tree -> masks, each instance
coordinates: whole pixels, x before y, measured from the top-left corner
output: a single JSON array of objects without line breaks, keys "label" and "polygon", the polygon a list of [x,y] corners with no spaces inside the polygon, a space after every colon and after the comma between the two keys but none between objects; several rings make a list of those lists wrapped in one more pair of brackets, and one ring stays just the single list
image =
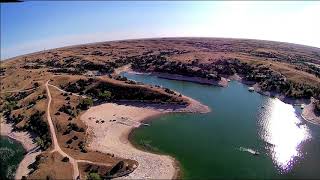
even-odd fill
[{"label": "tree", "polygon": [[39,83],[37,82],[36,82],[32,85],[36,88],[39,87]]},{"label": "tree", "polygon": [[36,137],[36,139],[35,140],[37,145],[41,147],[44,147],[44,142],[40,137]]},{"label": "tree", "polygon": [[105,100],[110,100],[112,96],[112,93],[109,91],[105,90],[104,92],[100,92],[98,95],[99,98]]},{"label": "tree", "polygon": [[92,98],[85,98],[87,99],[82,99],[78,105],[77,104],[77,108],[80,108],[82,110],[86,110],[91,106],[93,105],[93,101]]},{"label": "tree", "polygon": [[315,108],[316,112],[320,112],[320,100],[317,100],[315,103]]},{"label": "tree", "polygon": [[69,158],[67,157],[65,157],[61,160],[64,162],[69,162]]},{"label": "tree", "polygon": [[87,179],[90,180],[101,180],[101,178],[99,174],[97,173],[92,173],[94,172],[90,173],[89,174]]},{"label": "tree", "polygon": [[313,96],[314,93],[312,89],[306,89],[304,92],[305,96],[309,97]]}]

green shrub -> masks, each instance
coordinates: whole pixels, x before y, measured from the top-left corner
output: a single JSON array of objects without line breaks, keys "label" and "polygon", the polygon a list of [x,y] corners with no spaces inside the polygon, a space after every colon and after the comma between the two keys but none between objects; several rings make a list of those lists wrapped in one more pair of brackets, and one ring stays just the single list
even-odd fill
[{"label": "green shrub", "polygon": [[92,98],[85,98],[87,99],[82,99],[78,105],[77,104],[77,108],[82,109],[80,110],[85,110],[89,109],[89,107],[93,105],[93,101]]},{"label": "green shrub", "polygon": [[61,160],[64,162],[69,162],[69,158],[67,157],[65,157]]},{"label": "green shrub", "polygon": [[112,93],[109,91],[105,90],[105,91],[99,93],[98,96],[99,99],[108,100],[112,99]]},{"label": "green shrub", "polygon": [[90,172],[87,178],[89,180],[101,180],[102,179],[98,173],[91,172],[91,174]]},{"label": "green shrub", "polygon": [[320,100],[317,100],[315,103],[315,108],[316,112],[320,113]]}]

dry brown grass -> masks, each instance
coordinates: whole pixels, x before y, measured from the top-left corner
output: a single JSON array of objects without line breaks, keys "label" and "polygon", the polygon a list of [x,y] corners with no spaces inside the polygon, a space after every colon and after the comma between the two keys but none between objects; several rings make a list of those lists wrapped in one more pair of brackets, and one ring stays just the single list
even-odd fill
[{"label": "dry brown grass", "polygon": [[41,153],[44,157],[42,161],[38,170],[37,170],[29,176],[28,175],[28,179],[48,179],[46,178],[55,179],[72,179],[72,169],[73,171],[71,164],[68,162],[64,162],[61,160],[65,157],[62,157],[59,153],[55,152],[53,153]]},{"label": "dry brown grass", "polygon": [[[163,38],[159,39],[152,39],[106,42],[98,43],[60,48],[19,57],[8,60],[1,63],[1,68],[5,68],[5,75],[1,77],[0,88],[1,92],[0,101],[3,104],[4,97],[12,93],[2,93],[8,91],[32,88],[35,82],[39,83],[40,87],[35,90],[28,96],[18,103],[24,107],[13,111],[14,115],[23,114],[26,118],[19,123],[18,126],[23,126],[31,115],[37,110],[42,111],[46,111],[47,99],[38,100],[36,105],[29,109],[25,109],[29,102],[34,101],[40,95],[46,94],[44,85],[47,80],[52,79],[50,83],[58,86],[82,79],[88,79],[88,77],[81,75],[66,75],[68,74],[57,75],[47,72],[48,68],[32,69],[24,69],[23,66],[29,63],[38,61],[45,62],[52,59],[63,63],[63,58],[70,56],[76,56],[81,58],[85,61],[100,63],[110,62],[127,57],[146,54],[157,54],[161,52],[171,52],[174,50],[181,52],[180,54],[171,54],[165,55],[169,60],[189,63],[195,59],[199,59],[199,63],[209,64],[219,60],[231,59],[235,58],[253,65],[261,64],[283,74],[288,79],[295,82],[308,84],[312,86],[320,87],[320,79],[316,76],[300,70],[296,70],[296,66],[280,58],[285,57],[300,59],[306,62],[320,65],[320,49],[312,47],[267,41],[214,38]],[[62,105],[67,103],[66,96],[61,95],[61,91],[49,86],[52,97],[51,115],[57,131],[58,137],[58,141],[62,149],[76,159],[81,159],[110,164],[116,164],[120,159],[107,154],[96,152],[81,153],[77,144],[81,141],[86,142],[89,138],[85,132],[79,132],[71,131],[70,134],[62,135],[70,122],[76,123],[79,127],[86,128],[83,122],[79,119],[79,115],[71,120],[67,120],[70,116],[60,111],[60,115],[54,115]],[[72,178],[72,169],[70,164],[61,162],[62,157],[58,154],[45,152],[45,159],[38,170],[29,177],[32,178],[40,178],[44,179],[48,176],[55,179],[64,178]],[[119,81],[105,77],[99,77],[98,81],[114,84],[120,86],[146,88],[151,91],[161,93],[165,93],[163,89],[156,88],[145,85],[132,85]],[[70,106],[75,107],[79,102],[79,97],[69,95],[70,99]],[[266,54],[272,54],[280,57],[279,58],[261,57],[254,55],[255,53]],[[79,137],[67,146],[66,141],[75,136]],[[103,55],[93,55],[93,51],[100,51]],[[80,170],[85,167],[87,163],[80,163]],[[136,163],[129,160],[125,160],[131,163]],[[81,172],[83,176],[85,172]]]},{"label": "dry brown grass", "polygon": [[308,84],[308,85],[320,87],[320,78],[319,78],[312,74],[299,70],[295,69],[295,66],[290,64],[278,62],[270,61],[249,60],[241,60],[248,63],[256,65],[258,64],[262,64],[269,67],[274,70],[274,71],[279,72],[284,75],[287,79],[292,81],[295,82],[303,84]]},{"label": "dry brown grass", "polygon": [[[270,53],[280,57],[297,58],[311,63],[320,64],[320,49],[318,48],[292,44],[267,41],[236,39],[208,38],[163,38],[161,39],[151,39],[124,41],[119,41],[98,43],[60,48],[48,51],[44,53],[37,53],[24,57],[16,58],[16,60],[3,63],[2,67],[12,67],[8,73],[11,74],[21,74],[21,76],[28,74],[34,77],[29,80],[22,80],[19,78],[4,78],[3,83],[7,85],[6,89],[27,87],[31,83],[32,79],[36,79],[36,74],[28,72],[18,67],[27,62],[32,62],[37,59],[45,61],[54,58],[61,60],[62,58],[70,56],[78,56],[87,61],[97,62],[102,63],[128,56],[139,55],[149,52],[152,54],[162,51],[178,50],[188,52],[183,54],[167,55],[169,60],[176,61],[189,62],[195,59],[199,59],[201,63],[210,63],[220,59],[236,58],[251,63],[261,63],[265,64],[270,62],[275,65],[273,69],[282,73],[289,79],[298,82],[305,82],[309,84],[319,83],[319,78],[312,76],[305,72],[295,70],[295,65],[284,62],[280,63],[274,62],[274,58],[264,57],[259,57],[252,54],[257,53]],[[91,55],[95,51],[100,51],[106,55]]]},{"label": "dry brown grass", "polygon": [[[63,96],[60,91],[55,88],[50,87],[50,91],[53,98],[51,104],[52,102],[51,111],[51,116],[53,121],[56,128],[57,137],[59,144],[63,151],[64,151],[74,158],[77,159],[86,160],[94,162],[109,164],[112,166],[120,160],[122,160],[121,158],[117,158],[110,154],[104,154],[104,153],[88,151],[87,153],[80,152],[79,148],[78,143],[82,141],[82,142],[86,143],[88,139],[86,132],[87,127],[85,125],[80,119],[80,114],[78,114],[76,118],[72,118],[72,120],[67,120],[70,116],[60,111],[60,115],[55,115],[59,108],[64,104],[66,105],[69,101],[71,107],[76,107],[79,101],[79,97],[73,96],[74,95]],[[69,123],[75,123],[80,128],[84,128],[85,130],[84,132],[80,132],[72,131],[69,134],[63,135],[63,132],[66,130]],[[68,140],[74,137],[75,136],[79,139],[73,140],[71,144],[65,144]],[[70,100],[65,100],[66,97],[70,97]]]}]

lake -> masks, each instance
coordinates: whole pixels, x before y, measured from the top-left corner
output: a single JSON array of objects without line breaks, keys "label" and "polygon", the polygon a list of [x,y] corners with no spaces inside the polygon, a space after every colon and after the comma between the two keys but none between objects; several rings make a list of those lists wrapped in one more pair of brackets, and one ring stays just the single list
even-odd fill
[{"label": "lake", "polygon": [[[300,117],[301,109],[285,103],[277,99],[261,95],[255,92],[249,92],[247,86],[235,81],[231,81],[228,87],[224,88],[174,80],[161,79],[151,75],[122,73],[126,78],[148,84],[159,85],[175,90],[195,99],[210,107],[212,112],[205,114],[177,113],[168,114],[155,119],[150,122],[150,126],[144,126],[133,131],[131,140],[134,145],[139,146],[140,142],[147,142],[158,152],[171,155],[179,161],[183,172],[183,178],[187,179],[202,178],[274,178],[320,178],[320,126],[308,123]],[[255,151],[260,155],[254,155]]]},{"label": "lake", "polygon": [[1,136],[0,137],[0,179],[13,179],[15,175],[16,170],[19,164],[22,160],[23,159],[25,150],[21,144],[7,137]]}]

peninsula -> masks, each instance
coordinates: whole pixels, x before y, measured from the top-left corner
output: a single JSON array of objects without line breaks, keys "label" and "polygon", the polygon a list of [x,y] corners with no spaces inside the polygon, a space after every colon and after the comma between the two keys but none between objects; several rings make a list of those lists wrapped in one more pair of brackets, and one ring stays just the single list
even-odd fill
[{"label": "peninsula", "polygon": [[160,38],[156,39],[147,39],[105,42],[58,48],[21,56],[3,61],[0,68],[1,84],[0,108],[1,112],[1,135],[8,136],[22,142],[28,152],[18,168],[15,179],[27,178],[77,179],[113,178],[117,177],[135,179],[172,179],[180,176],[179,164],[172,156],[155,154],[137,149],[128,141],[128,135],[135,128],[146,125],[145,120],[168,113],[207,113],[212,110],[204,104],[171,89],[156,85],[149,85],[127,79],[121,72],[147,73],[163,78],[200,83],[205,85],[227,87],[229,79],[234,79],[250,86],[256,91],[265,95],[275,97],[292,104],[302,104],[304,108],[302,114],[305,119],[316,124],[320,124],[320,49],[301,45],[260,40],[213,38]]}]

